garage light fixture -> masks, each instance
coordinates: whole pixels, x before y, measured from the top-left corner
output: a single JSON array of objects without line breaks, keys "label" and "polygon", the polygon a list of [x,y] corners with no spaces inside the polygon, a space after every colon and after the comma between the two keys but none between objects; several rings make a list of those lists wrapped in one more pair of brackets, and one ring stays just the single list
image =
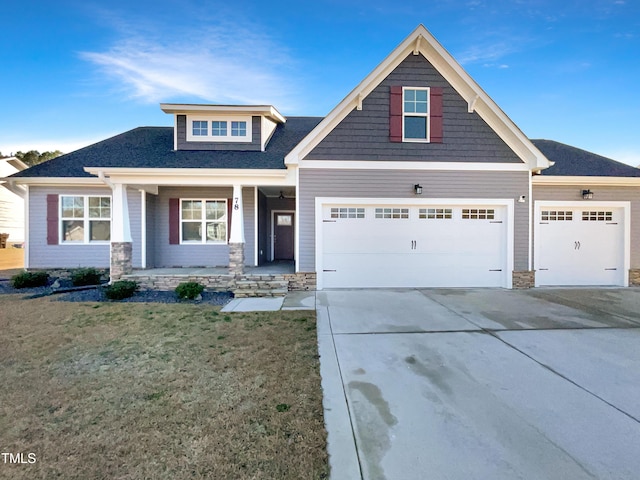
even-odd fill
[{"label": "garage light fixture", "polygon": [[588,190],[582,190],[582,198],[586,200],[588,200],[593,198],[593,193],[591,190],[587,189]]},{"label": "garage light fixture", "polygon": [[422,194],[422,186],[418,184],[415,184],[414,187],[415,193],[418,195]]}]

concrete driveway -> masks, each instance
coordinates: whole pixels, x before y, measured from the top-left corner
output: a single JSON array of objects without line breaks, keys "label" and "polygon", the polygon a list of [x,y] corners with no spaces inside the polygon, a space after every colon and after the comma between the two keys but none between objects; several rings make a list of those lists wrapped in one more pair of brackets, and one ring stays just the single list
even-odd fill
[{"label": "concrete driveway", "polygon": [[332,479],[442,480],[555,479],[638,479],[640,470],[640,289],[538,289],[519,291],[485,289],[381,290],[322,291],[317,293],[319,347]]}]

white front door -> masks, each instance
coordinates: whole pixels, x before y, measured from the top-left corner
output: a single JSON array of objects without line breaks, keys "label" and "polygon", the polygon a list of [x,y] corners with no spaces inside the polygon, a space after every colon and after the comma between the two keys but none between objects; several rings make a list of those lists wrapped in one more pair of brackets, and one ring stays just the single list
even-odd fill
[{"label": "white front door", "polygon": [[500,205],[413,205],[357,204],[323,204],[321,226],[322,250],[316,253],[321,256],[321,288],[397,287],[504,287],[511,272],[507,265],[507,207]]},{"label": "white front door", "polygon": [[602,205],[585,204],[580,206],[552,205],[538,206],[536,214],[537,231],[535,256],[536,286],[622,286],[626,284],[625,265],[625,208]]}]

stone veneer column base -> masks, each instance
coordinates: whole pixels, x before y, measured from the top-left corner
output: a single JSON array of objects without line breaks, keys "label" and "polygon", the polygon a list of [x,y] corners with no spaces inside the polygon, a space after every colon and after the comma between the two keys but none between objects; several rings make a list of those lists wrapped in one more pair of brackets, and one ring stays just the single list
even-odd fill
[{"label": "stone veneer column base", "polygon": [[229,273],[235,276],[244,275],[244,265],[245,261],[244,250],[244,243],[229,243]]},{"label": "stone veneer column base", "polygon": [[535,285],[535,270],[530,271],[512,271],[512,285],[513,289],[524,289],[533,288]]},{"label": "stone veneer column base", "polygon": [[132,242],[111,242],[110,276],[111,281],[115,281],[132,272]]},{"label": "stone veneer column base", "polygon": [[629,286],[640,286],[640,269],[630,269],[629,272]]}]

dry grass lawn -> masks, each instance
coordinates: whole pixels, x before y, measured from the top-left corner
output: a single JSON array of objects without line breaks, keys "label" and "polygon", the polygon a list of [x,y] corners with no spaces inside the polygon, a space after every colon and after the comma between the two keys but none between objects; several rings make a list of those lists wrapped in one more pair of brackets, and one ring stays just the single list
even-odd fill
[{"label": "dry grass lawn", "polygon": [[24,300],[16,295],[0,295],[0,451],[36,455],[35,464],[9,465],[0,461],[0,479],[35,479],[318,479],[327,478],[326,435],[323,422],[314,312],[269,312],[222,314],[218,307],[189,305],[95,303],[77,304],[56,301],[52,297]]}]

